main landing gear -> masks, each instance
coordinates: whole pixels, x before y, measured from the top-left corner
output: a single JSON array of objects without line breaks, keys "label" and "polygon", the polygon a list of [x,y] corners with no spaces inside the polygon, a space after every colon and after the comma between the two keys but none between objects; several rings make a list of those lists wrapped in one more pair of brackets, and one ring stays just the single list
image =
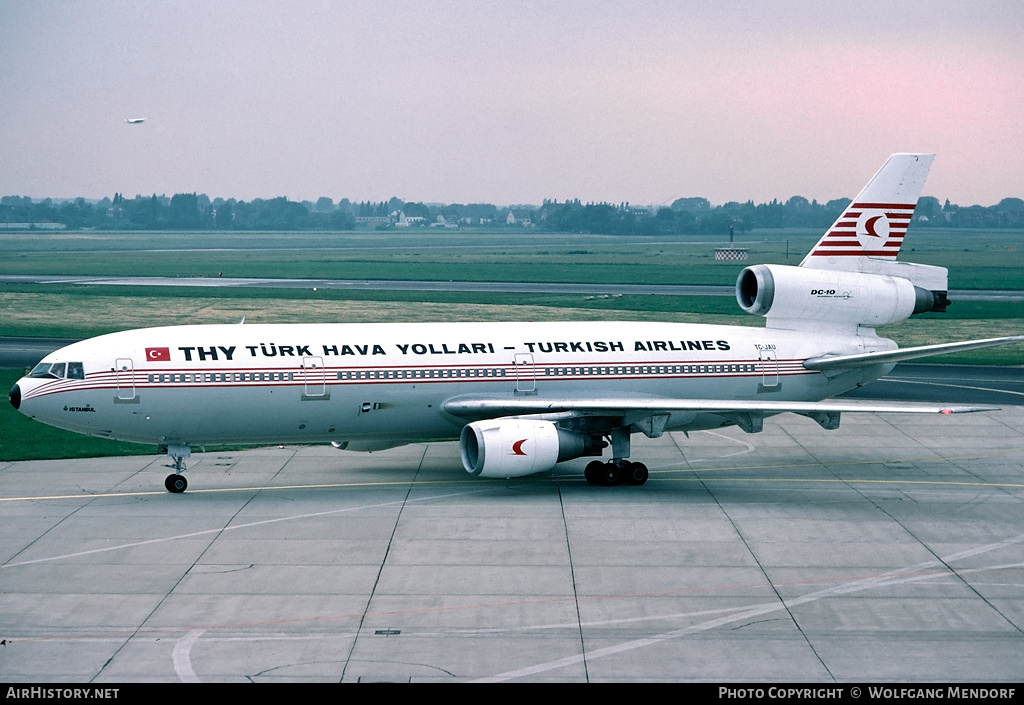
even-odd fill
[{"label": "main landing gear", "polygon": [[613,486],[621,484],[640,486],[647,482],[649,475],[648,469],[644,464],[637,462],[632,462],[627,459],[630,454],[630,432],[628,427],[623,426],[613,429],[607,434],[611,442],[613,458],[609,462],[593,461],[586,466],[585,477],[589,484],[601,486]]},{"label": "main landing gear", "polygon": [[601,486],[613,486],[621,484],[637,486],[645,484],[649,476],[648,468],[644,464],[623,459],[614,459],[608,462],[593,461],[586,466],[585,473],[585,478],[589,484]]},{"label": "main landing gear", "polygon": [[165,488],[172,493],[183,493],[187,487],[187,481],[183,474],[186,469],[184,460],[191,455],[189,446],[185,445],[169,445],[166,452],[169,457],[173,458],[175,473],[168,475],[165,479]]}]

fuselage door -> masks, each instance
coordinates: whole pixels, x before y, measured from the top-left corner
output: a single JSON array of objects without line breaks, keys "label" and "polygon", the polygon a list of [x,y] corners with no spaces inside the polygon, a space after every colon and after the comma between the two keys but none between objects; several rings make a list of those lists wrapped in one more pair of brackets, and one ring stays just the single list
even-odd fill
[{"label": "fuselage door", "polygon": [[117,358],[115,364],[115,372],[117,387],[117,398],[123,400],[130,400],[135,398],[136,394],[134,378],[134,367],[132,358]]},{"label": "fuselage door", "polygon": [[322,357],[316,357],[303,357],[303,364],[305,391],[304,392],[305,396],[312,397],[325,396],[325,371]]},{"label": "fuselage door", "polygon": [[759,352],[762,375],[762,387],[775,387],[779,385],[779,370],[776,352],[774,349],[761,349]]},{"label": "fuselage door", "polygon": [[514,356],[514,363],[516,374],[516,392],[521,393],[536,392],[536,376],[533,355],[530,353],[516,353]]}]

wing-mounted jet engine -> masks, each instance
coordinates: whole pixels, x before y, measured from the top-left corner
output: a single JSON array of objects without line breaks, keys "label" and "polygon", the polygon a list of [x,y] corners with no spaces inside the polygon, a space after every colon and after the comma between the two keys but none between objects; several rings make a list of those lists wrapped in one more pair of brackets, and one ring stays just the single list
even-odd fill
[{"label": "wing-mounted jet engine", "polygon": [[464,466],[470,474],[481,477],[520,477],[552,469],[556,463],[585,456],[600,456],[605,443],[599,439],[560,428],[552,421],[529,419],[503,418],[470,423],[463,428],[460,438],[460,451]]}]

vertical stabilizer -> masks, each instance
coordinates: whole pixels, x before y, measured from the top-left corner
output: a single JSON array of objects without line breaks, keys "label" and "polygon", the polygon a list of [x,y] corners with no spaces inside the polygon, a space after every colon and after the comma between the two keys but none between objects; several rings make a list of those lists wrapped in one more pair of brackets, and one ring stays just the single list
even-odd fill
[{"label": "vertical stabilizer", "polygon": [[934,154],[893,154],[802,261],[800,267],[849,271],[873,271],[872,261],[894,261],[901,246],[933,159]]}]

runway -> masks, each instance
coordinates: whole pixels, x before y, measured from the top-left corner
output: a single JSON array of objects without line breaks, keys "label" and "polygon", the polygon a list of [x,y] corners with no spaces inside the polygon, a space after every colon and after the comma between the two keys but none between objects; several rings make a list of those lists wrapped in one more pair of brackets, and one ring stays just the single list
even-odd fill
[{"label": "runway", "polygon": [[0,369],[31,369],[46,355],[56,350],[76,342],[77,339],[21,337],[0,337]]},{"label": "runway", "polygon": [[[165,277],[42,275],[0,275],[0,284],[71,284],[94,285],[253,288],[312,289],[442,292],[526,293],[545,293],[605,296],[642,295],[677,296],[735,296],[735,287],[722,285],[681,285],[535,282],[503,282],[469,281],[298,279],[278,278],[180,277]],[[949,290],[949,297],[954,301],[995,301],[1024,302],[1024,290]]]},{"label": "runway", "polygon": [[29,682],[218,681],[572,681],[1001,681],[1020,682],[1024,662],[1024,407],[1008,407],[1001,411],[952,417],[845,415],[840,430],[827,432],[808,419],[789,415],[766,420],[764,433],[748,436],[737,429],[634,439],[634,455],[651,466],[651,480],[643,487],[592,488],[582,478],[583,461],[568,462],[555,473],[510,481],[472,479],[461,470],[455,443],[420,444],[369,455],[340,452],[328,447],[288,447],[192,456],[189,492],[174,496],[162,490],[166,459],[156,456],[0,464],[0,503],[5,519],[0,568],[1,680]]},{"label": "runway", "polygon": [[846,398],[942,403],[949,402],[992,405],[1024,405],[1024,367],[957,365],[945,365],[929,363],[899,363],[889,374],[860,388],[841,395]]}]

